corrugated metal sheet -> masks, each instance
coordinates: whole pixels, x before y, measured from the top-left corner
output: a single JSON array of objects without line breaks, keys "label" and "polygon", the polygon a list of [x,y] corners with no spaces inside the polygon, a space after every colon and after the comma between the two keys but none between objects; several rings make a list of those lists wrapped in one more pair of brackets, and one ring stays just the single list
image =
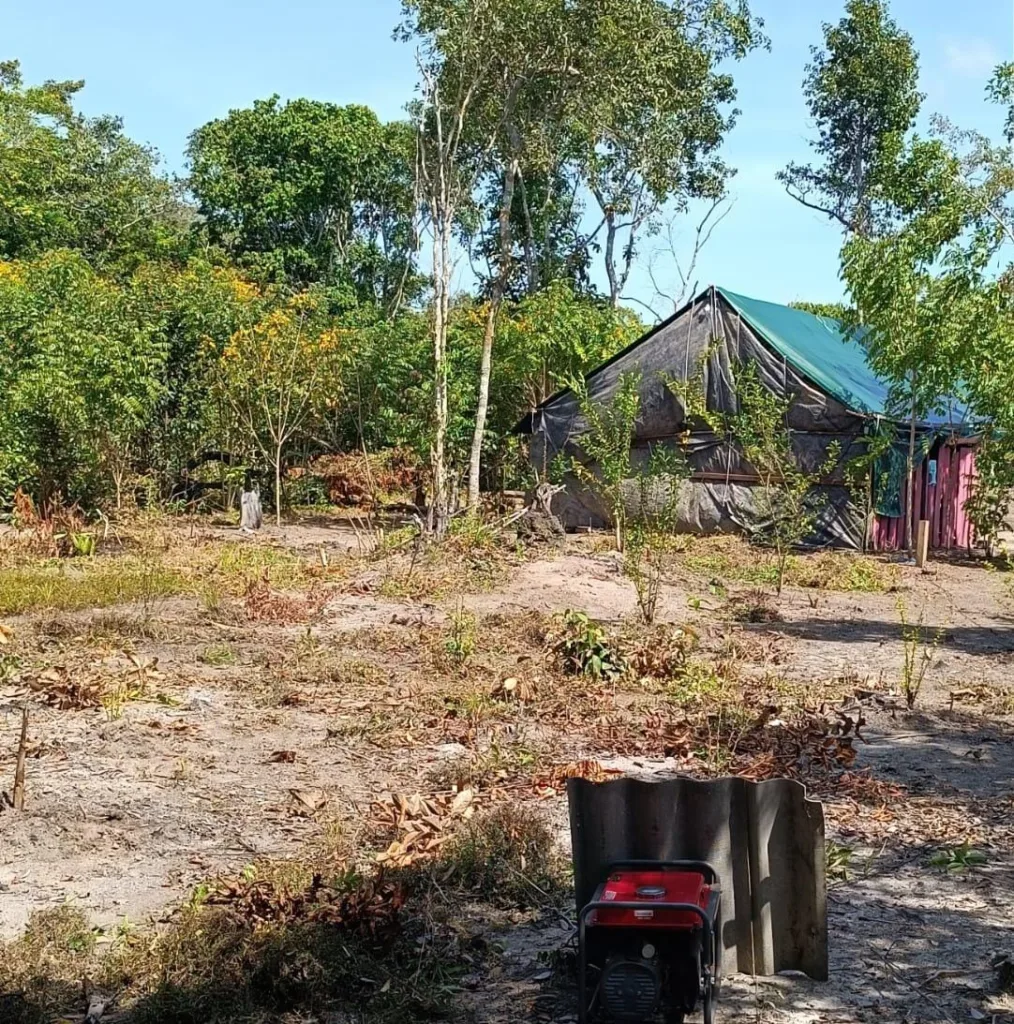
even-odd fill
[{"label": "corrugated metal sheet", "polygon": [[601,784],[572,778],[568,785],[576,893],[579,908],[589,902],[611,864],[626,859],[693,859],[709,861],[719,874],[723,889],[721,935],[723,969],[768,976],[786,970],[800,970],[816,980],[826,980],[828,971],[824,821],[821,803],[807,799],[803,785],[790,780],[773,780],[756,783],[739,778],[706,781],[680,778],[657,782],[625,777]]}]

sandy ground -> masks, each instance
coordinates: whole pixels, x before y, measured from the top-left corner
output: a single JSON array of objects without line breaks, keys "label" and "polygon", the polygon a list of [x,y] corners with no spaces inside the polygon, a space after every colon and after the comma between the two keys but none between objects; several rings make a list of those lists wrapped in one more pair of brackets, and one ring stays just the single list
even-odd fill
[{"label": "sandy ground", "polygon": [[[15,935],[33,910],[68,902],[84,908],[102,927],[160,914],[208,875],[232,872],[259,856],[291,855],[327,828],[355,829],[372,799],[385,790],[409,792],[425,786],[425,773],[449,753],[442,744],[387,749],[351,742],[333,727],[351,716],[403,708],[413,683],[406,667],[351,643],[360,630],[382,627],[412,636],[452,614],[454,603],[400,602],[348,595],[332,602],[314,628],[242,622],[212,624],[194,602],[166,601],[152,635],[130,641],[136,655],[157,660],[158,679],[115,720],[103,709],[32,708],[27,814],[0,816],[0,936]],[[844,800],[827,802],[828,834],[856,849],[849,880],[836,880],[828,896],[832,981],[729,978],[724,988],[722,1021],[826,1022],[1011,1020],[1011,1007],[990,993],[993,954],[1014,952],[1014,725],[1008,711],[952,700],[952,695],[987,685],[1004,694],[1014,659],[1014,627],[1001,581],[980,566],[940,564],[929,574],[902,566],[900,594],[836,594],[786,591],[780,606],[784,621],[744,627],[783,676],[802,680],[842,677],[881,691],[896,684],[904,655],[898,600],[936,648],[916,710],[871,708],[858,758],[880,778],[906,787],[889,822],[877,822]],[[545,954],[567,941],[569,930],[552,918],[495,929],[506,950],[500,966],[463,998],[468,1018],[482,1022],[574,1020],[573,993],[547,970]],[[613,556],[587,554],[573,544],[564,554],[523,566],[501,591],[462,599],[475,614],[582,609],[594,617],[617,620],[635,611],[634,594]],[[47,635],[46,616],[14,622],[18,634],[31,633],[35,663],[56,666],[71,656],[66,638],[94,616],[61,616],[62,635]],[[666,590],[665,614],[708,634],[717,601],[689,584]],[[987,864],[973,871],[949,874],[927,866],[930,851],[966,838],[987,855]],[[0,780],[12,776],[20,694],[0,683]],[[297,548],[350,545],[347,532],[304,525],[277,538]],[[375,684],[368,705],[341,674],[314,679],[314,659],[322,653],[359,677],[366,671]],[[128,671],[122,644],[89,641],[88,657],[112,670]],[[299,793],[327,796],[328,811],[307,818]],[[544,802],[566,843],[564,798]],[[672,763],[640,761],[641,772],[672,772]],[[609,751],[577,751],[608,762]]]}]

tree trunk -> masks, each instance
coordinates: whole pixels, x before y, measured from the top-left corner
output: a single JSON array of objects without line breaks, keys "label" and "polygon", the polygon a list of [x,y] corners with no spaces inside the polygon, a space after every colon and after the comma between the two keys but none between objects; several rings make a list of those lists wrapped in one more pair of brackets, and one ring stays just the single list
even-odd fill
[{"label": "tree trunk", "polygon": [[446,215],[442,215],[434,222],[436,235],[433,248],[434,300],[434,439],[431,451],[431,463],[433,475],[433,497],[429,518],[430,530],[439,539],[445,535],[448,521],[447,469],[446,462],[446,437],[448,421],[448,372],[446,346],[449,277],[449,236],[452,226]]},{"label": "tree trunk", "polygon": [[914,486],[915,464],[916,430],[916,402],[915,395],[916,375],[913,370],[912,377],[912,387],[913,391],[908,452],[907,471],[906,545],[907,550],[910,556],[914,556]]},{"label": "tree trunk", "polygon": [[498,264],[489,305],[482,347],[477,409],[469,462],[468,507],[473,513],[479,506],[482,448],[487,417],[492,359],[492,350],[495,337],[496,323],[503,300],[512,257],[512,236],[510,218],[519,166],[517,158],[511,160],[505,171],[499,215],[499,236],[500,248]]},{"label": "tree trunk", "polygon": [[275,473],[275,505],[276,525],[280,527],[282,524],[282,516],[281,512],[282,506],[281,474],[282,456],[282,450],[280,445],[276,450],[274,463]]},{"label": "tree trunk", "polygon": [[605,250],[605,266],[609,287],[611,308],[617,309],[619,305],[620,297],[619,293],[620,289],[615,260],[615,246],[617,232],[614,213],[608,212],[606,216],[606,224],[607,236]]}]

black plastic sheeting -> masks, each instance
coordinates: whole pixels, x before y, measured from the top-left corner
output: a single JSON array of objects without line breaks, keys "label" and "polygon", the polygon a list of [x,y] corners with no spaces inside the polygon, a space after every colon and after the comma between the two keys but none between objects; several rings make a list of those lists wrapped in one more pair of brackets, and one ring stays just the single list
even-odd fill
[{"label": "black plastic sheeting", "polygon": [[571,778],[568,785],[575,880],[578,909],[589,903],[611,864],[625,860],[704,860],[716,868],[722,888],[722,918],[720,925],[723,970],[769,976],[787,970],[800,971],[821,982],[829,976],[825,876],[825,834],[822,804],[807,798],[804,786],[792,780],[773,780],[757,783],[736,777],[711,781],[677,778],[658,782],[625,778],[603,783]]},{"label": "black plastic sheeting", "polygon": [[[695,533],[760,528],[752,485],[757,475],[735,446],[716,436],[699,423],[688,423],[682,404],[666,383],[667,378],[690,381],[702,373],[710,409],[722,412],[736,412],[735,366],[754,364],[760,381],[779,397],[791,399],[787,419],[799,464],[811,469],[823,465],[829,447],[836,441],[843,453],[839,463],[819,488],[821,513],[809,545],[862,548],[866,523],[844,483],[844,463],[862,452],[869,418],[855,413],[809,381],[753,331],[736,310],[712,288],[671,319],[591,374],[588,379],[589,398],[606,404],[614,397],[622,374],[640,372],[640,414],[634,438],[634,461],[647,460],[654,445],[671,444],[690,431],[688,458],[694,476],[681,487],[682,516],[676,529]],[[574,393],[566,390],[548,400],[531,417],[533,463],[546,471],[560,455],[582,459],[580,439],[587,426]],[[573,477],[566,477],[567,490],[556,497],[553,509],[568,528],[607,526],[610,517]]]}]

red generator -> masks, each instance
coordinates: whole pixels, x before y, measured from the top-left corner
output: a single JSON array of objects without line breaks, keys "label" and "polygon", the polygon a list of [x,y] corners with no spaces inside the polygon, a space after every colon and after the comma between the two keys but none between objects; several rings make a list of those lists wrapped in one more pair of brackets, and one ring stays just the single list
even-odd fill
[{"label": "red generator", "polygon": [[579,1024],[597,1021],[680,1024],[702,1004],[704,1024],[713,1024],[719,971],[720,889],[717,874],[709,864],[695,861],[630,861],[613,864],[590,902],[580,912],[578,933]]}]

